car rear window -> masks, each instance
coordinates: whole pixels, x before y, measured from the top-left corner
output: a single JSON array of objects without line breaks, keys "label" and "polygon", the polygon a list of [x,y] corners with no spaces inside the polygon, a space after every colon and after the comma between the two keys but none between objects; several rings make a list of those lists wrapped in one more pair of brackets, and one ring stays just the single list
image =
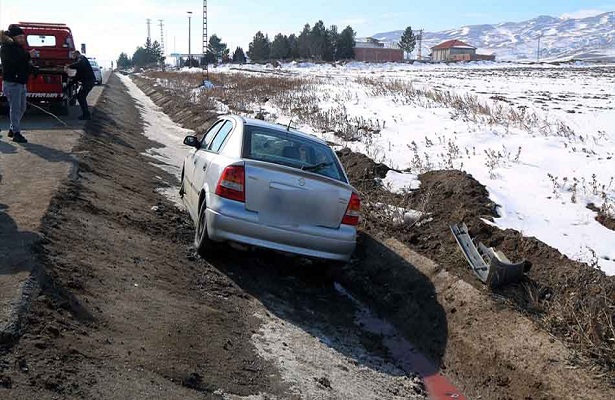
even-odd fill
[{"label": "car rear window", "polygon": [[326,145],[292,133],[268,128],[246,125],[244,141],[243,158],[269,162],[305,170],[347,183],[342,169],[332,149]]}]

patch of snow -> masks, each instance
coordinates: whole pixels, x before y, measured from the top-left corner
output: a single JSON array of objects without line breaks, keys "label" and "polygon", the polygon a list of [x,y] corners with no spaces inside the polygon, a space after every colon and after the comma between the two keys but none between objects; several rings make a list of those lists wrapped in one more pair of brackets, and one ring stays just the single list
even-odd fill
[{"label": "patch of snow", "polygon": [[[424,396],[416,394],[420,382],[415,376],[409,376],[410,372],[366,352],[357,337],[346,329],[340,332],[334,337],[328,337],[321,333],[309,333],[287,321],[284,321],[276,316],[268,317],[257,313],[256,317],[263,321],[259,332],[251,338],[259,356],[275,365],[279,370],[284,382],[290,385],[293,394],[305,399],[400,399],[424,399]],[[344,348],[343,352],[335,349]],[[335,341],[335,347],[330,345]]]},{"label": "patch of snow", "polygon": [[393,170],[389,170],[386,176],[382,181],[383,185],[393,193],[402,193],[407,191],[419,189],[420,187],[420,181],[416,174],[406,173],[400,173]]},{"label": "patch of snow", "polygon": [[[135,100],[136,105],[139,110],[144,123],[144,134],[151,140],[161,145],[149,149],[144,153],[157,161],[154,165],[176,177],[179,182],[181,175],[183,161],[188,152],[188,148],[183,143],[184,137],[188,135],[193,135],[194,131],[183,128],[174,122],[146,95],[132,81],[130,77],[120,74],[116,74],[127,88],[129,93]],[[181,207],[181,201],[177,193],[180,189],[177,187],[168,187],[168,182],[165,187],[158,189],[159,192]]]}]

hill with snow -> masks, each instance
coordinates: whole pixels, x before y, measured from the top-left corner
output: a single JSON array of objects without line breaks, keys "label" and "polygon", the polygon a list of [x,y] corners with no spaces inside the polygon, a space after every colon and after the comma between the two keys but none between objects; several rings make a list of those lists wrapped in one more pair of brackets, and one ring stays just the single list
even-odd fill
[{"label": "hill with snow", "polygon": [[[511,22],[496,24],[473,25],[439,32],[424,32],[423,55],[429,55],[431,47],[447,40],[456,39],[461,40],[478,48],[479,53],[489,54],[495,53],[499,61],[536,60],[537,56],[539,37],[540,39],[540,60],[567,60],[571,59],[615,61],[615,12],[608,12],[595,16],[577,19],[569,18],[557,18],[549,16],[542,16],[523,22]],[[395,31],[375,34],[374,38],[388,42],[398,42],[404,30]]]}]

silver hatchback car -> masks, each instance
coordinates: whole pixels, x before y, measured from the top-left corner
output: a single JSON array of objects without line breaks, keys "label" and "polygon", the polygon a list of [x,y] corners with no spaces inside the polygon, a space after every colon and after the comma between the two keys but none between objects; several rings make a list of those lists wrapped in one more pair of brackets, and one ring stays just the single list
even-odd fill
[{"label": "silver hatchback car", "polygon": [[346,262],[355,249],[357,227],[360,216],[360,199],[356,191],[348,182],[348,178],[335,153],[325,142],[315,137],[279,125],[233,115],[218,118],[200,140],[195,136],[186,136],[184,143],[193,148],[184,160],[180,194],[196,226],[195,247],[202,256],[211,248],[211,242],[234,242],[244,245],[262,247],[313,258]]}]

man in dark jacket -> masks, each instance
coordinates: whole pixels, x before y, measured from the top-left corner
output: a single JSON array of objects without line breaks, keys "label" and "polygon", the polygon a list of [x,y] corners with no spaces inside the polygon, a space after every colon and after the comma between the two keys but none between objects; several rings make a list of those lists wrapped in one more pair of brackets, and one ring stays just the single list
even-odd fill
[{"label": "man in dark jacket", "polygon": [[73,53],[78,61],[66,67],[76,70],[76,74],[75,79],[82,84],[76,97],[82,110],[82,116],[79,117],[80,120],[89,120],[91,117],[87,101],[87,96],[94,86],[97,78],[95,76],[89,60],[78,51],[74,51]]},{"label": "man in dark jacket", "polygon": [[27,104],[26,98],[27,92],[26,86],[30,73],[33,72],[33,67],[30,62],[31,58],[36,53],[34,49],[28,53],[24,47],[26,43],[26,38],[22,29],[16,25],[10,25],[8,31],[0,31],[0,60],[2,64],[3,94],[7,97],[10,109],[10,127],[8,135],[13,138],[13,142],[24,143],[28,142],[21,133],[21,120],[26,110]]}]

